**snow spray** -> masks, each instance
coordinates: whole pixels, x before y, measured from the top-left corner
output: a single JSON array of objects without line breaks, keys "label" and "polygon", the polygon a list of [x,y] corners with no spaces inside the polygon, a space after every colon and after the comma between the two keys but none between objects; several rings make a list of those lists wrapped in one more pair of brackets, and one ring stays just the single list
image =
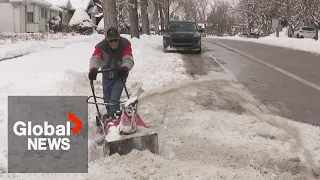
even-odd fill
[{"label": "snow spray", "polygon": [[304,146],[301,137],[299,130],[294,126],[285,121],[280,121],[275,118],[271,113],[266,106],[263,105],[258,101],[251,95],[243,89],[241,85],[236,84],[232,79],[220,74],[215,74],[214,77],[210,76],[203,76],[200,78],[186,82],[172,85],[167,87],[159,88],[148,91],[142,92],[139,97],[139,102],[145,101],[149,98],[156,96],[162,96],[174,92],[180,91],[185,89],[194,88],[202,88],[208,86],[214,86],[214,88],[210,89],[211,92],[219,94],[216,98],[222,98],[220,102],[231,102],[235,103],[243,109],[247,113],[254,116],[260,121],[264,122],[272,126],[282,130],[285,134],[284,140],[288,142],[294,142],[294,148],[300,148],[306,161],[309,166],[310,173],[316,176],[320,176],[320,168],[316,165],[308,148]]}]

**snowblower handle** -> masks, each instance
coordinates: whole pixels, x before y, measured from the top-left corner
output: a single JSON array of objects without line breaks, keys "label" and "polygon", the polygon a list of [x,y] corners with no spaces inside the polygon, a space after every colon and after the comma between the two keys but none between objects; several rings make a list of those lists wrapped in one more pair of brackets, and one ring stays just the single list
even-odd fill
[{"label": "snowblower handle", "polygon": [[[90,80],[90,84],[91,88],[95,103],[99,118],[101,118],[101,113],[99,111],[98,104],[97,106],[97,101],[95,93],[94,88],[93,80]],[[87,102],[88,104],[88,99]]]},{"label": "snowblower handle", "polygon": [[[119,69],[107,69],[105,70],[97,71],[97,73],[101,73],[115,71],[119,71]],[[125,91],[128,98],[129,99],[130,98],[126,85],[123,78],[122,80],[121,78]],[[93,80],[90,80],[90,82],[92,89],[94,95],[94,89],[93,91],[94,87],[93,84]],[[95,95],[94,96],[95,98]]]},{"label": "snowblower handle", "polygon": [[129,94],[125,83],[123,79],[121,79],[125,90],[127,96],[129,100],[130,99],[130,95]]},{"label": "snowblower handle", "polygon": [[119,69],[105,69],[107,70],[102,70],[97,72],[97,73],[101,73],[115,71],[119,71]]}]

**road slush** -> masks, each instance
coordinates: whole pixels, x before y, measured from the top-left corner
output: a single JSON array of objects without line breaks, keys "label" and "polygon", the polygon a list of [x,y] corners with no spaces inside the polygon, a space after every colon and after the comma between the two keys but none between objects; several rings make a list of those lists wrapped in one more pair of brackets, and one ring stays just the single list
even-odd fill
[{"label": "road slush", "polygon": [[[61,149],[66,151],[70,149],[70,141],[69,137],[71,136],[71,131],[70,133],[71,128],[70,121],[67,121],[65,125],[58,125],[56,126],[50,125],[46,120],[43,125],[32,125],[32,122],[28,121],[26,125],[26,123],[22,121],[19,121],[14,124],[13,129],[14,133],[18,136],[36,136],[38,137],[34,138],[29,137],[27,141],[28,145],[28,150],[59,150]],[[56,137],[51,137],[54,136]]]}]

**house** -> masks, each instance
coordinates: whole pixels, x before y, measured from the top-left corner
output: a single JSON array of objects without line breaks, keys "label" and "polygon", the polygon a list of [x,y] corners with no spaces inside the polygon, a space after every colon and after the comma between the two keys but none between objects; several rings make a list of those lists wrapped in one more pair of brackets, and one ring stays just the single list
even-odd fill
[{"label": "house", "polygon": [[47,32],[49,29],[48,21],[59,14],[59,13],[63,11],[62,9],[54,6],[50,3],[44,0],[0,0],[0,10],[1,14],[0,19],[0,32],[11,32],[20,33],[43,32]]}]

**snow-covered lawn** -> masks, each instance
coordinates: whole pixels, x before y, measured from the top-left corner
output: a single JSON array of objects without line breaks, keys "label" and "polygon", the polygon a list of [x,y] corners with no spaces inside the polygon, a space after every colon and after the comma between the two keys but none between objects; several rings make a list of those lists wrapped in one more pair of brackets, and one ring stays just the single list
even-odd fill
[{"label": "snow-covered lawn", "polygon": [[43,33],[0,33],[0,45],[6,45],[14,43],[17,43],[29,41],[41,41],[54,40],[70,38],[71,35],[72,37],[72,34],[68,33],[58,33],[54,34],[48,33],[49,34]]},{"label": "snow-covered lawn", "polygon": [[304,38],[306,39],[289,38],[283,35],[279,37],[274,36],[276,35],[272,35],[270,36],[264,37],[256,39],[252,38],[245,38],[238,36],[218,37],[209,37],[211,38],[228,39],[242,41],[246,41],[271,45],[282,47],[290,48],[292,49],[310,52],[315,53],[320,53],[320,40],[317,41],[313,39]]},{"label": "snow-covered lawn", "polygon": [[[0,179],[93,179],[231,179],[300,179],[312,179],[308,167],[314,163],[318,166],[320,159],[320,128],[305,124],[292,122],[272,115],[266,110],[249,94],[227,77],[212,72],[209,76],[195,80],[185,72],[184,63],[179,54],[175,53],[163,54],[161,36],[143,36],[141,40],[131,39],[135,64],[128,80],[128,91],[134,91],[137,83],[142,83],[142,89],[146,91],[140,102],[140,113],[145,122],[158,132],[160,147],[160,155],[135,151],[126,156],[112,155],[89,163],[89,174],[0,174]],[[87,77],[89,61],[94,49],[94,45],[102,39],[102,34],[83,37],[76,37],[77,41],[73,39],[59,41],[62,45],[60,49],[41,48],[28,55],[0,62],[0,74],[2,78],[0,86],[0,172],[7,172],[7,95],[91,95],[88,78]],[[90,122],[89,137],[94,138],[94,107],[90,105],[89,110]],[[95,148],[90,138],[90,151]],[[101,77],[94,83],[101,84]],[[97,93],[101,93],[101,87],[99,87]],[[39,46],[49,46],[40,43]],[[21,48],[16,50],[21,53]]]},{"label": "snow-covered lawn", "polygon": [[92,39],[92,37],[88,36],[87,37],[81,36],[71,36],[71,34],[70,34],[66,36],[60,35],[55,36],[53,37],[57,37],[52,40],[50,40],[38,41],[34,39],[21,42],[17,43],[13,43],[10,41],[6,41],[6,42],[2,44],[0,42],[0,60],[16,57],[39,51],[44,50],[55,48],[63,48],[68,45],[71,44],[75,43],[84,42]]}]

